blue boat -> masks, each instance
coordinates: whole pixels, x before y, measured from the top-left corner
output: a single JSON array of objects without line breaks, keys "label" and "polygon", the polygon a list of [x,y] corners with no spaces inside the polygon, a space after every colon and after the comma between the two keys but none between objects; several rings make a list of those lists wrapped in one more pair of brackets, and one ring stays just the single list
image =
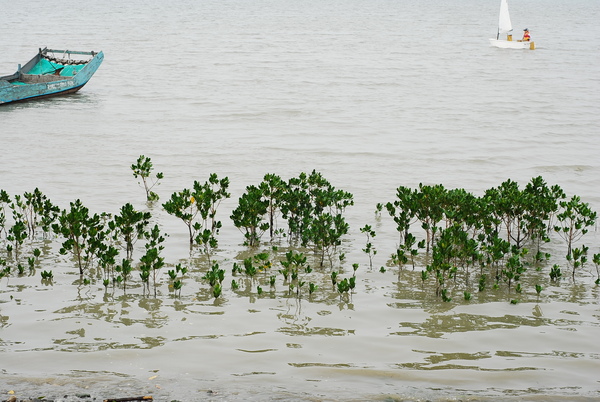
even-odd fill
[{"label": "blue boat", "polygon": [[0,105],[15,102],[24,101],[72,93],[76,92],[84,86],[98,69],[104,58],[103,52],[94,52],[45,49],[39,49],[38,54],[22,67],[19,63],[17,72],[11,75],[0,77]]}]

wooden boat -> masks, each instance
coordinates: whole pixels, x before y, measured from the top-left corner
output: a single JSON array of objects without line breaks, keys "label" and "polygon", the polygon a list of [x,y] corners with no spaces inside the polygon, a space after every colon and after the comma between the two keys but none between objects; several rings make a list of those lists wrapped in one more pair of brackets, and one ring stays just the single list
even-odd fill
[{"label": "wooden boat", "polygon": [[103,52],[94,52],[45,49],[39,49],[38,54],[22,67],[19,63],[17,72],[11,75],[0,77],[0,105],[9,103],[42,98],[76,92],[86,84],[96,71],[102,62],[104,57]]},{"label": "wooden boat", "polygon": [[[535,43],[532,41],[527,41],[519,40],[513,41],[512,34],[513,29],[509,13],[507,0],[501,0],[498,30],[497,37],[489,39],[491,45],[499,48],[522,49],[526,49],[535,50]],[[506,34],[506,39],[500,39],[500,34]]]}]

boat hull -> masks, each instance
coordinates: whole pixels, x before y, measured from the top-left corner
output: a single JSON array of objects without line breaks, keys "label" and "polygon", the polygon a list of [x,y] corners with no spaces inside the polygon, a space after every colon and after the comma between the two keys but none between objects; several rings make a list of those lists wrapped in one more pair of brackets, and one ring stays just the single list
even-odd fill
[{"label": "boat hull", "polygon": [[535,50],[535,43],[527,41],[512,41],[493,39],[489,39],[492,46],[500,48],[513,49],[524,49]]},{"label": "boat hull", "polygon": [[[69,64],[64,60],[45,57],[47,49],[43,50],[13,75],[0,77],[0,105],[10,103],[27,101],[72,93],[76,92],[85,85],[98,69],[103,60],[104,56],[102,52],[70,52],[73,54],[93,56],[90,61]],[[39,66],[45,62],[46,71],[41,71]]]}]

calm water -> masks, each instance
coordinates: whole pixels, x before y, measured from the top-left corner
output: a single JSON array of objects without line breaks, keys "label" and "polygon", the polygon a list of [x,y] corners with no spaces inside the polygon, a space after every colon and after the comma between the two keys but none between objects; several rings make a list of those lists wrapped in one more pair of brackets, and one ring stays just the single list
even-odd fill
[{"label": "calm water", "polygon": [[[346,213],[352,229],[345,243],[348,264],[360,261],[359,286],[350,303],[342,303],[326,291],[300,301],[283,297],[283,285],[271,296],[232,292],[228,284],[220,301],[214,302],[199,275],[185,283],[181,298],[171,297],[165,284],[158,299],[143,297],[138,289],[126,295],[119,289],[105,293],[101,285],[82,286],[70,262],[52,255],[42,262],[56,274],[54,286],[41,285],[39,276],[3,278],[0,284],[0,391],[15,390],[29,396],[56,395],[91,389],[106,397],[153,393],[158,399],[289,400],[384,399],[387,394],[398,399],[491,398],[592,398],[600,396],[599,293],[592,274],[582,272],[574,284],[567,280],[558,287],[548,286],[539,299],[530,291],[515,307],[502,292],[483,301],[441,303],[420,286],[419,269],[398,279],[395,272],[368,271],[361,226],[372,223],[377,229],[375,266],[384,265],[398,238],[385,216],[378,224],[373,213],[376,203],[393,201],[396,187],[443,183],[447,188],[461,187],[478,194],[510,178],[523,184],[539,175],[600,210],[600,25],[600,3],[595,0],[511,2],[511,14],[516,33],[528,26],[538,47],[534,52],[490,48],[487,40],[496,34],[498,1],[251,1],[108,1],[84,4],[68,0],[54,5],[35,0],[25,5],[5,1],[0,10],[0,75],[12,73],[41,47],[105,51],[105,63],[78,95],[0,108],[0,187],[14,196],[37,187],[63,208],[78,197],[94,212],[116,212],[126,201],[145,209],[144,196],[128,168],[143,153],[166,175],[157,191],[162,200],[214,172],[230,178],[232,198],[221,205],[220,259],[231,282],[230,263],[240,257],[242,236],[227,218],[247,185],[259,183],[266,172],[288,178],[316,168],[335,186],[355,194],[355,205]],[[169,237],[166,252],[168,265],[188,260],[185,226],[156,207],[151,211]],[[600,239],[595,230],[584,239],[593,253],[599,252]],[[560,245],[549,251],[562,254]],[[538,276],[547,283],[547,271]]]}]

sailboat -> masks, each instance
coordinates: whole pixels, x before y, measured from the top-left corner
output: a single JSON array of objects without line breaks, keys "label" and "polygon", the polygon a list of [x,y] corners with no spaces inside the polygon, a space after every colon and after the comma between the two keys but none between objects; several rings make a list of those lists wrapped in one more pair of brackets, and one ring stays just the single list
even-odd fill
[{"label": "sailboat", "polygon": [[[501,0],[498,29],[497,37],[495,39],[491,38],[489,43],[493,46],[501,48],[520,49],[526,49],[535,50],[535,43],[532,41],[527,41],[519,40],[513,41],[512,34],[513,29],[509,13],[507,0]],[[500,39],[500,34],[506,34],[506,39]]]}]

